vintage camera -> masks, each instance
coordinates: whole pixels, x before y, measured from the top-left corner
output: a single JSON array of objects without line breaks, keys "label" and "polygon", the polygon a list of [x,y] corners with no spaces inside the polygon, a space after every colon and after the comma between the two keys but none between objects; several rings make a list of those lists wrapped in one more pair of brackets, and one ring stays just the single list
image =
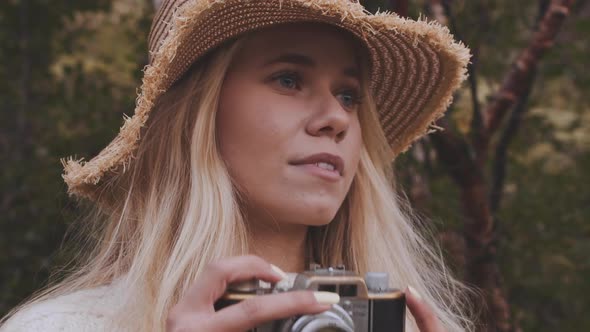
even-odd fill
[{"label": "vintage camera", "polygon": [[405,295],[401,290],[388,288],[388,273],[372,272],[367,273],[364,278],[342,267],[332,268],[322,268],[318,266],[312,266],[309,270],[299,274],[290,274],[289,280],[284,280],[274,285],[257,280],[231,285],[226,293],[215,305],[216,311],[223,308],[254,296],[272,293],[296,290],[328,291],[340,294],[340,302],[336,304],[329,310],[319,314],[291,317],[287,319],[270,322],[256,328],[253,332],[403,332],[405,328]]}]

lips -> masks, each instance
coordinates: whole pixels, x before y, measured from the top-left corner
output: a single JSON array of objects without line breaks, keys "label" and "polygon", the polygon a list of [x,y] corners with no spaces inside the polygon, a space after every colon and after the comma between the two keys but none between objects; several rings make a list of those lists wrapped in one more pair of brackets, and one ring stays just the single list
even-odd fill
[{"label": "lips", "polygon": [[288,164],[295,165],[314,164],[321,168],[329,169],[329,165],[333,166],[335,172],[336,170],[341,177],[344,170],[344,163],[342,159],[338,156],[332,154],[326,153],[320,153],[311,155],[304,158],[293,161]]}]

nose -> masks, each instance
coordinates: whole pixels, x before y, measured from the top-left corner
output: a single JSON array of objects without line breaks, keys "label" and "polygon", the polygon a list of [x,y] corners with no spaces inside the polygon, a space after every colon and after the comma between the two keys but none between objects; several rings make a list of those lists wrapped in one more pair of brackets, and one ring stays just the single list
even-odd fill
[{"label": "nose", "polygon": [[307,133],[313,136],[327,136],[338,142],[342,141],[346,135],[350,124],[352,113],[344,108],[336,96],[331,92],[326,92],[320,98],[319,96],[314,104],[314,113],[307,125]]}]

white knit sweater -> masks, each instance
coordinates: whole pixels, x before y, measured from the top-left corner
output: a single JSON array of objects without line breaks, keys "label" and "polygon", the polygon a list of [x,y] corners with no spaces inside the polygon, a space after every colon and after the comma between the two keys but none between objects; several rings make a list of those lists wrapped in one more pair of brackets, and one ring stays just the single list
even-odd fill
[{"label": "white knit sweater", "polygon": [[113,318],[120,308],[122,301],[121,295],[125,292],[118,291],[116,284],[78,291],[70,294],[34,304],[24,309],[13,316],[0,327],[0,332],[35,332],[39,331],[50,332],[89,332],[106,331],[121,332],[130,330],[114,325]]}]

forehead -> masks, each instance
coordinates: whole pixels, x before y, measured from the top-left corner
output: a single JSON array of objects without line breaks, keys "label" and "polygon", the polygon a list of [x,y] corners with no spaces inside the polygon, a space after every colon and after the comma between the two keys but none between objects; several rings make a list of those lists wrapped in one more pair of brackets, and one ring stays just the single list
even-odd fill
[{"label": "forehead", "polygon": [[275,58],[283,53],[299,53],[310,57],[319,62],[332,63],[344,66],[359,65],[359,59],[361,44],[351,33],[336,27],[326,24],[310,22],[283,24],[251,33],[246,39],[238,58],[245,60],[264,62],[271,58]]}]

